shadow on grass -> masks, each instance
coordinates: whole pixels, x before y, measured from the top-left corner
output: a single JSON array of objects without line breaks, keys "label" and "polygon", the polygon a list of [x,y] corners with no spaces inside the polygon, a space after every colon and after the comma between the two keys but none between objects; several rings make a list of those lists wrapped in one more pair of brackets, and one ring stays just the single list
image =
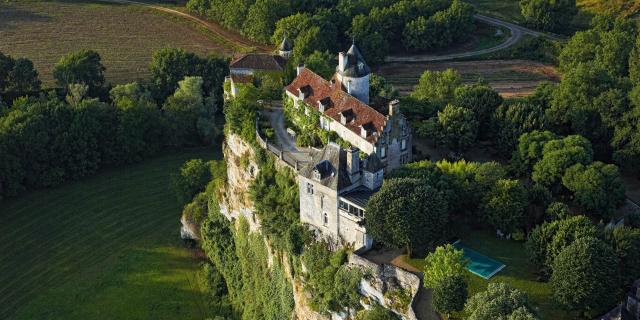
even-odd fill
[{"label": "shadow on grass", "polygon": [[5,31],[13,29],[15,24],[23,22],[48,22],[54,20],[49,16],[27,10],[26,10],[13,6],[9,3],[9,4],[0,6],[0,31]]}]

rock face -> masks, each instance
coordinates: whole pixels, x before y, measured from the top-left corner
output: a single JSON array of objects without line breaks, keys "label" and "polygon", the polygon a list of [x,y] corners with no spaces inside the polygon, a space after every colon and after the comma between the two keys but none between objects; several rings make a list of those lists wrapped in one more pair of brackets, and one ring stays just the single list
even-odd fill
[{"label": "rock face", "polygon": [[[254,207],[248,195],[249,186],[258,174],[259,166],[253,161],[255,153],[251,146],[243,141],[239,136],[228,134],[223,148],[223,152],[227,167],[227,183],[219,200],[219,206],[222,214],[232,222],[243,215],[249,223],[251,231],[260,231],[260,223],[254,212]],[[360,292],[363,296],[363,303],[367,308],[374,300],[391,309],[404,319],[417,319],[411,306],[420,284],[418,277],[410,273],[392,266],[376,264],[352,253],[349,258],[349,265],[363,270],[368,276],[362,280]],[[292,319],[305,320],[322,320],[345,319],[347,314],[331,314],[327,316],[317,313],[310,308],[307,294],[304,290],[304,285],[300,279],[291,277],[294,272],[285,253],[274,254],[265,238],[269,252],[270,265],[273,258],[280,259],[292,284],[295,304]],[[406,307],[398,308],[404,310],[396,310],[389,305],[388,292],[399,287],[410,294],[410,301]],[[182,229],[189,234],[189,229],[186,224]]]}]

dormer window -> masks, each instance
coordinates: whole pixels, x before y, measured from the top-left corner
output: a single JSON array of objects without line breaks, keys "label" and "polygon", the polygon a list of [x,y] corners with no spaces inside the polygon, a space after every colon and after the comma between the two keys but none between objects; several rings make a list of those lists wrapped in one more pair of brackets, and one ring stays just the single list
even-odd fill
[{"label": "dormer window", "polygon": [[341,119],[341,124],[345,125],[350,122],[354,120],[355,116],[351,108],[347,110],[343,111],[340,113]]},{"label": "dormer window", "polygon": [[327,97],[318,101],[318,107],[320,112],[324,113],[330,106],[331,101],[330,98]]},{"label": "dormer window", "polygon": [[314,179],[320,181],[322,177],[321,173],[317,170],[314,170],[313,173]]},{"label": "dormer window", "polygon": [[371,122],[363,124],[360,128],[360,133],[362,138],[366,138],[371,135],[374,135],[375,133],[374,127],[372,123]]}]

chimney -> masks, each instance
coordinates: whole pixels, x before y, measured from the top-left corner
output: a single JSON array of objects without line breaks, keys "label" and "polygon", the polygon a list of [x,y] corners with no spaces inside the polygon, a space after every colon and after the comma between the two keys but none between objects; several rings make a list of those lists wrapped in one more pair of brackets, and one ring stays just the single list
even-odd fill
[{"label": "chimney", "polygon": [[392,116],[398,113],[399,111],[399,101],[397,98],[389,103],[389,107],[388,114],[390,116]]},{"label": "chimney", "polygon": [[346,56],[344,52],[339,52],[338,56],[339,60],[338,69],[341,73],[342,72],[345,70],[346,62]]},{"label": "chimney", "polygon": [[348,80],[347,83],[347,93],[350,94],[352,93],[351,88],[351,80]]},{"label": "chimney", "polygon": [[302,71],[305,67],[305,65],[303,64],[299,64],[296,69],[297,75],[298,77]]},{"label": "chimney", "polygon": [[360,166],[359,151],[357,148],[351,147],[350,148],[346,150],[347,154],[347,171],[353,183],[354,177],[355,175],[359,174],[360,170]]}]

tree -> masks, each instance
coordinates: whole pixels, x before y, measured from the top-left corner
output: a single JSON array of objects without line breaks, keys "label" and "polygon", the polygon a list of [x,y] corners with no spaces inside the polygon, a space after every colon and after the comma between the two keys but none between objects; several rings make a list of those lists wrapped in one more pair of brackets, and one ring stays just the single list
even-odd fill
[{"label": "tree", "polygon": [[542,159],[535,164],[532,175],[532,180],[546,186],[552,186],[559,182],[568,168],[576,164],[588,164],[592,162],[593,158],[593,151],[590,142],[582,136],[576,135],[572,135],[562,139],[552,140],[544,144],[542,153],[543,155]]},{"label": "tree", "polygon": [[342,266],[336,273],[334,277],[334,296],[336,301],[338,301],[341,306],[349,311],[358,308],[360,305],[361,296],[359,292],[360,283],[362,278],[362,275],[359,269],[355,268],[350,268],[346,266]]},{"label": "tree", "polygon": [[588,218],[581,216],[573,216],[562,220],[557,220],[546,222],[532,230],[526,243],[526,247],[530,255],[531,260],[540,270],[544,274],[549,272],[557,255],[567,246],[579,239],[587,237],[598,237],[598,231]]},{"label": "tree", "polygon": [[434,252],[428,254],[425,259],[424,276],[424,286],[427,288],[434,288],[445,279],[449,277],[464,276],[465,269],[464,269],[468,261],[464,259],[462,250],[457,250],[450,244],[445,244],[447,245],[437,247]]},{"label": "tree", "polygon": [[619,262],[619,268],[618,273],[621,277],[623,288],[630,286],[634,281],[640,278],[640,229],[628,227],[623,225],[611,229],[605,230],[605,240],[612,248]]},{"label": "tree", "polygon": [[517,180],[500,179],[493,187],[486,196],[481,206],[485,221],[493,227],[511,233],[520,230],[524,224],[524,218],[525,208],[529,205],[528,200],[527,191],[521,183]]},{"label": "tree", "polygon": [[420,100],[428,100],[443,105],[450,102],[453,102],[456,88],[461,87],[462,79],[460,74],[452,69],[448,69],[440,72],[438,71],[433,72],[426,70],[421,76],[418,84],[411,95],[413,97]]},{"label": "tree", "polygon": [[576,203],[580,205],[586,212],[592,212],[605,218],[609,217],[615,212],[616,208],[623,204],[626,198],[625,195],[626,190],[617,167],[611,164],[606,164],[598,161],[586,166],[579,163],[567,169],[562,179],[563,185],[568,189],[574,193]]},{"label": "tree", "polygon": [[547,142],[554,140],[558,138],[555,134],[549,131],[539,131],[535,130],[533,131],[522,134],[518,139],[518,145],[511,161],[513,166],[521,173],[529,173],[533,169],[534,165],[542,159],[544,154],[544,147]]},{"label": "tree", "polygon": [[462,310],[467,299],[468,292],[467,289],[467,285],[463,276],[460,275],[446,277],[437,283],[433,292],[433,306],[436,311],[442,314],[446,314],[448,319],[451,313]]},{"label": "tree", "polygon": [[6,90],[9,92],[20,93],[35,92],[40,90],[41,81],[38,78],[38,73],[30,60],[23,58],[19,58],[14,61],[13,69],[9,72],[7,81],[8,85]]},{"label": "tree", "polygon": [[448,221],[447,204],[439,191],[428,185],[423,184],[420,180],[408,178],[390,179],[385,181],[381,189],[371,197],[367,205],[365,224],[369,233],[377,240],[392,246],[405,247],[411,252],[423,252],[430,247],[443,236],[443,229]]},{"label": "tree", "polygon": [[304,59],[304,63],[306,68],[308,68],[324,78],[325,79],[330,79],[335,72],[335,67],[333,64],[333,57],[328,51],[322,52],[316,50],[310,55]]},{"label": "tree", "polygon": [[185,204],[191,201],[191,200],[198,192],[202,191],[211,178],[211,174],[207,163],[201,159],[193,159],[184,163],[180,169],[179,174],[174,174],[172,177],[172,182],[173,188],[180,203]]},{"label": "tree", "polygon": [[388,54],[389,46],[389,42],[386,35],[382,34],[376,22],[368,16],[362,15],[357,15],[353,18],[351,26],[350,36],[354,39],[365,58],[370,65],[376,65],[382,63]]},{"label": "tree", "polygon": [[467,302],[465,306],[465,314],[467,314],[469,320],[500,319],[537,319],[531,309],[529,303],[527,295],[519,290],[515,289],[504,283],[489,283],[487,289],[472,296]]},{"label": "tree", "polygon": [[630,54],[629,61],[629,75],[632,81],[636,86],[640,86],[640,33],[636,38],[635,45],[632,50]]},{"label": "tree", "polygon": [[476,140],[478,129],[478,123],[472,111],[468,109],[451,105],[447,105],[443,111],[438,112],[437,121],[437,130],[436,134],[439,142],[458,153],[463,152],[473,145]]},{"label": "tree", "polygon": [[585,237],[577,240],[562,250],[553,262],[553,272],[550,282],[552,287],[554,299],[562,306],[570,310],[580,311],[585,317],[592,318],[611,308],[617,300],[617,295],[619,288],[617,265],[617,261],[613,251],[608,245],[593,237]]},{"label": "tree", "polygon": [[566,27],[570,24],[573,18],[578,12],[575,0],[562,0],[558,1],[550,0],[521,0],[520,3],[521,14],[525,19],[527,23],[537,28],[547,31],[564,31]]},{"label": "tree", "polygon": [[370,96],[372,100],[376,97],[382,97],[386,99],[390,99],[390,100],[398,98],[399,94],[397,90],[382,76],[372,73],[370,76]]},{"label": "tree", "polygon": [[308,13],[304,13],[298,12],[298,13],[285,17],[277,21],[275,25],[275,29],[273,34],[271,38],[271,42],[277,45],[286,37],[290,39],[296,39],[299,34],[313,26],[312,16]]},{"label": "tree", "polygon": [[54,66],[53,75],[58,85],[62,87],[67,88],[69,84],[84,84],[88,86],[90,94],[94,95],[98,89],[104,85],[105,81],[104,72],[107,69],[102,65],[100,56],[96,51],[83,49],[65,56]]},{"label": "tree", "polygon": [[549,83],[545,83],[536,88],[534,95],[517,102],[511,103],[504,103],[497,108],[492,117],[492,122],[493,136],[497,141],[496,145],[505,155],[509,155],[518,146],[518,140],[521,135],[535,131],[543,131],[548,128],[545,112],[550,102],[550,95],[553,90],[553,85]]},{"label": "tree", "polygon": [[276,0],[257,0],[249,9],[244,21],[242,29],[242,33],[252,39],[260,42],[267,43],[274,31],[276,22],[282,17],[288,16],[291,11],[290,1]]},{"label": "tree", "polygon": [[490,121],[492,116],[498,107],[503,101],[500,95],[486,83],[479,82],[471,85],[467,85],[456,88],[454,93],[455,99],[455,105],[471,109],[479,123],[479,135],[484,138],[488,137],[490,126]]},{"label": "tree", "polygon": [[547,207],[546,212],[546,220],[549,221],[566,219],[571,216],[571,212],[568,205],[564,203],[560,202],[553,202]]}]

